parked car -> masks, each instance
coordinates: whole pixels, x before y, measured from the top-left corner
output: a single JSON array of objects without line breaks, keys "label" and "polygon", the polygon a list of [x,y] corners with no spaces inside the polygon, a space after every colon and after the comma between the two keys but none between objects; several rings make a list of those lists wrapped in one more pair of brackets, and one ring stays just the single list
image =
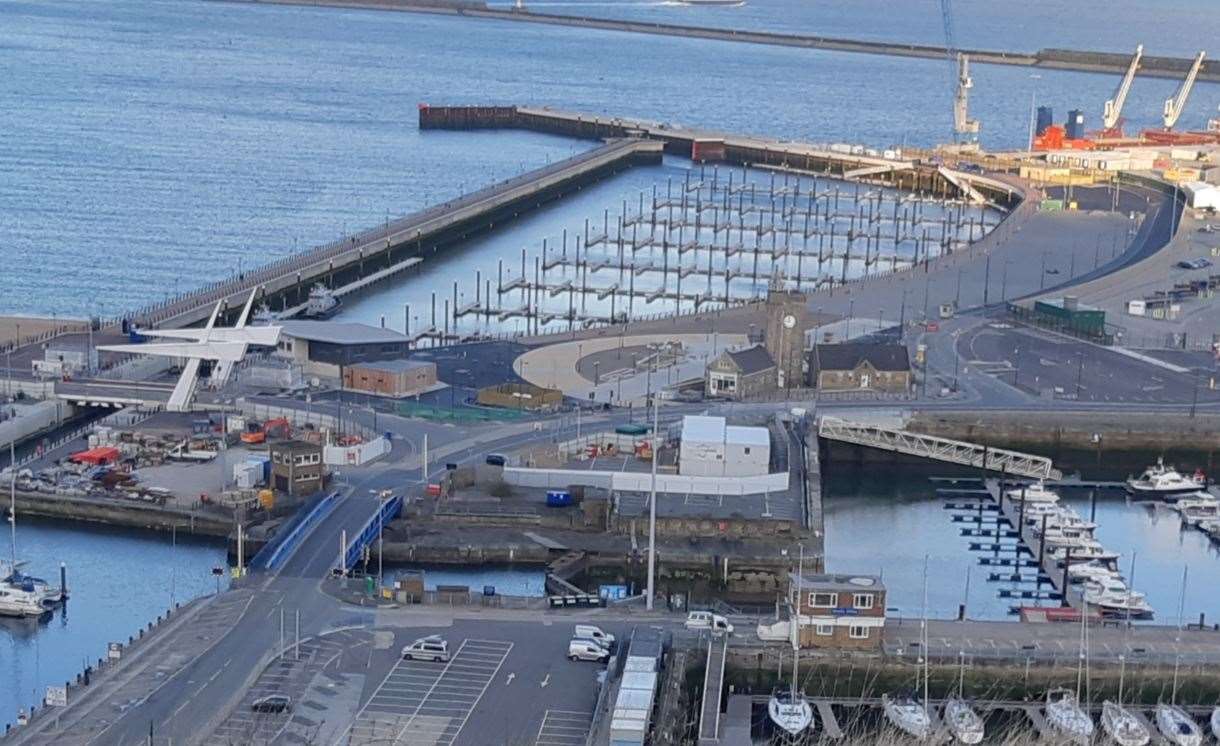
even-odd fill
[{"label": "parked car", "polygon": [[715,634],[724,634],[731,635],[734,630],[733,625],[723,616],[706,611],[690,611],[685,625],[688,630],[708,630]]},{"label": "parked car", "polygon": [[408,660],[415,660],[445,662],[449,660],[448,642],[438,636],[431,636],[416,640],[403,648],[401,652],[402,658]]},{"label": "parked car", "polygon": [[583,660],[588,661],[602,662],[608,659],[610,655],[610,651],[595,640],[587,639],[574,639],[569,642],[568,658],[573,661]]},{"label": "parked car", "polygon": [[503,454],[493,453],[487,455],[485,459],[486,464],[501,467],[505,466],[507,459]]},{"label": "parked car", "polygon": [[252,712],[263,713],[283,713],[291,710],[291,698],[285,695],[274,694],[262,697],[254,701],[251,706]]},{"label": "parked car", "polygon": [[600,643],[608,649],[612,648],[615,642],[615,635],[606,632],[599,627],[592,625],[585,625],[579,624],[575,625],[574,638],[587,639],[591,639]]},{"label": "parked car", "polygon": [[1176,266],[1183,269],[1194,270],[1203,269],[1212,266],[1211,261],[1205,258],[1198,258],[1179,261]]}]

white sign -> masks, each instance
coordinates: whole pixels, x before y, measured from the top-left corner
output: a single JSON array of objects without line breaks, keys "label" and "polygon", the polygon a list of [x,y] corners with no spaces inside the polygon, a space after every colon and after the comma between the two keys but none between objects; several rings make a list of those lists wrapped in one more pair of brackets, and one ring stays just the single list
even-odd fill
[{"label": "white sign", "polygon": [[120,660],[122,655],[122,643],[113,642],[108,643],[107,654],[108,659],[113,661],[116,660]]},{"label": "white sign", "polygon": [[46,693],[44,700],[45,706],[56,706],[63,707],[67,706],[67,688],[64,686],[47,686]]}]

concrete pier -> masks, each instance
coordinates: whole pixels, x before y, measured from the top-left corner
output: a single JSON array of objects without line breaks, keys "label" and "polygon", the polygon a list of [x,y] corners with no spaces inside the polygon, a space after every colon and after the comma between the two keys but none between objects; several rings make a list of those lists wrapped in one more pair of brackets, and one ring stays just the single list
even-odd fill
[{"label": "concrete pier", "polygon": [[530,172],[339,241],[292,256],[159,305],[147,307],[134,314],[133,320],[141,326],[185,326],[204,320],[217,300],[226,305],[224,324],[239,312],[251,288],[262,288],[260,300],[273,311],[290,311],[304,303],[311,288],[320,283],[333,290],[408,270],[450,246],[554,200],[578,188],[639,163],[656,163],[661,159],[661,143],[621,137],[585,153]]}]

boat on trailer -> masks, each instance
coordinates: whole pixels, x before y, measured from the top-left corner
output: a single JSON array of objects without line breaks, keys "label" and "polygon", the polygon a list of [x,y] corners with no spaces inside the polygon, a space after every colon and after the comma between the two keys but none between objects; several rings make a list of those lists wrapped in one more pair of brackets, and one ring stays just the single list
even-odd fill
[{"label": "boat on trailer", "polygon": [[1071,743],[1088,743],[1092,738],[1095,726],[1093,721],[1080,705],[1076,694],[1072,689],[1062,688],[1051,689],[1047,694],[1046,715],[1047,723]]}]

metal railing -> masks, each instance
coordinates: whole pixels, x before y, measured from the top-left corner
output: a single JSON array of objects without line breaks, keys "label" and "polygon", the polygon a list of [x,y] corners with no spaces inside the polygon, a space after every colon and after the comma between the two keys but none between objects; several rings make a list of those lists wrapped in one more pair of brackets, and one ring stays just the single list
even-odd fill
[{"label": "metal railing", "polygon": [[818,434],[822,438],[918,456],[935,460],[997,471],[1013,476],[1021,476],[1036,479],[1061,479],[1062,475],[1049,458],[1030,454],[869,424],[852,423],[835,417],[823,416],[819,422]]}]

